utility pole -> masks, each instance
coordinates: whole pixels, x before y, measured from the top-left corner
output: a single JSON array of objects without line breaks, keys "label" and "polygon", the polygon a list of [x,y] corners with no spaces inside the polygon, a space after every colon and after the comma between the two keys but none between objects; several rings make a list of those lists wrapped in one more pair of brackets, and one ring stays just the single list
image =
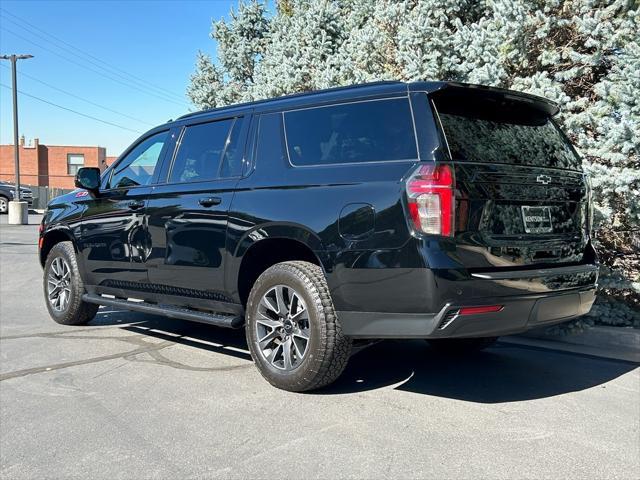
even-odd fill
[{"label": "utility pole", "polygon": [[[9,202],[9,223],[22,224],[28,223],[28,212],[26,204],[21,204],[20,190],[19,155],[19,147],[17,91],[17,75],[16,68],[17,60],[24,59],[28,59],[34,57],[31,55],[19,55],[13,54],[0,56],[0,59],[11,60],[12,70],[13,109],[14,137],[15,191],[13,202]],[[19,210],[17,212],[12,212],[12,207]]]}]

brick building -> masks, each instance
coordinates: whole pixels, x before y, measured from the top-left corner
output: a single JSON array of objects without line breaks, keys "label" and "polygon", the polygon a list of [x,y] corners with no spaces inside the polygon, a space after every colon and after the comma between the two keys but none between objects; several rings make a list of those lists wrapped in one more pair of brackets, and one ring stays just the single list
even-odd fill
[{"label": "brick building", "polygon": [[[26,146],[24,136],[20,140],[20,180],[23,185],[44,186],[63,188],[74,188],[74,176],[77,169],[83,166],[98,167],[104,170],[108,164],[107,159],[105,147],[89,146],[70,146],[46,145],[40,144],[38,137]],[[13,182],[15,178],[14,161],[14,145],[0,145],[0,180]]]}]

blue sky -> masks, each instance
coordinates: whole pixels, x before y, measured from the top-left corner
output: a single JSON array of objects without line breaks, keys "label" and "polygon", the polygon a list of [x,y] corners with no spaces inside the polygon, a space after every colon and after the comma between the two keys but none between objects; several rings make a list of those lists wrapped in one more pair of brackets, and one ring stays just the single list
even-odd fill
[{"label": "blue sky", "polygon": [[[184,93],[194,66],[196,53],[199,49],[214,55],[216,43],[209,38],[211,20],[228,16],[231,7],[236,7],[238,1],[170,1],[49,1],[3,0],[0,5],[0,54],[24,53],[33,54],[35,58],[18,62],[18,90],[64,107],[131,129],[126,130],[77,115],[23,95],[19,95],[19,130],[27,139],[38,137],[41,143],[63,145],[97,145],[107,147],[107,155],[117,155],[145,130],[193,109]],[[0,86],[0,144],[12,143],[13,135],[11,90]],[[0,83],[11,87],[10,62],[2,60],[0,64]],[[68,95],[50,86],[73,94]]]}]

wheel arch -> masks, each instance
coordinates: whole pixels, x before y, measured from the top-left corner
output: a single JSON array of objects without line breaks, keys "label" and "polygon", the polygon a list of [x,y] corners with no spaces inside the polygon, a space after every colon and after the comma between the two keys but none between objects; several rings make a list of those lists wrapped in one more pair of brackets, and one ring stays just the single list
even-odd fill
[{"label": "wheel arch", "polygon": [[78,248],[74,237],[70,230],[66,228],[55,228],[44,233],[40,244],[39,253],[39,260],[42,267],[44,267],[48,255],[52,248],[57,244],[64,241],[70,241],[72,244],[76,253],[78,253]]},{"label": "wheel arch", "polygon": [[302,226],[289,224],[271,224],[255,228],[245,233],[237,248],[234,256],[239,262],[237,270],[236,285],[237,293],[242,304],[245,305],[251,288],[261,273],[274,264],[286,261],[300,260],[309,262],[319,266],[325,271],[327,264],[326,260],[322,254],[324,250],[320,238],[314,233]]}]

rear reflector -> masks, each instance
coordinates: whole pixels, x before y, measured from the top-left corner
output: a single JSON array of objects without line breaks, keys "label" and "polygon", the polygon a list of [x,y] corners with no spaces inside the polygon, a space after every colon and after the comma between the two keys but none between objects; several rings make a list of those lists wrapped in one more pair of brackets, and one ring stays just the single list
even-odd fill
[{"label": "rear reflector", "polygon": [[454,184],[454,177],[452,168],[445,164],[421,164],[413,173],[407,181],[406,185],[409,211],[415,230],[422,233],[449,236],[453,234]]},{"label": "rear reflector", "polygon": [[459,310],[458,315],[471,315],[487,313],[498,312],[503,309],[503,305],[492,305],[490,306],[482,306],[464,307]]}]

